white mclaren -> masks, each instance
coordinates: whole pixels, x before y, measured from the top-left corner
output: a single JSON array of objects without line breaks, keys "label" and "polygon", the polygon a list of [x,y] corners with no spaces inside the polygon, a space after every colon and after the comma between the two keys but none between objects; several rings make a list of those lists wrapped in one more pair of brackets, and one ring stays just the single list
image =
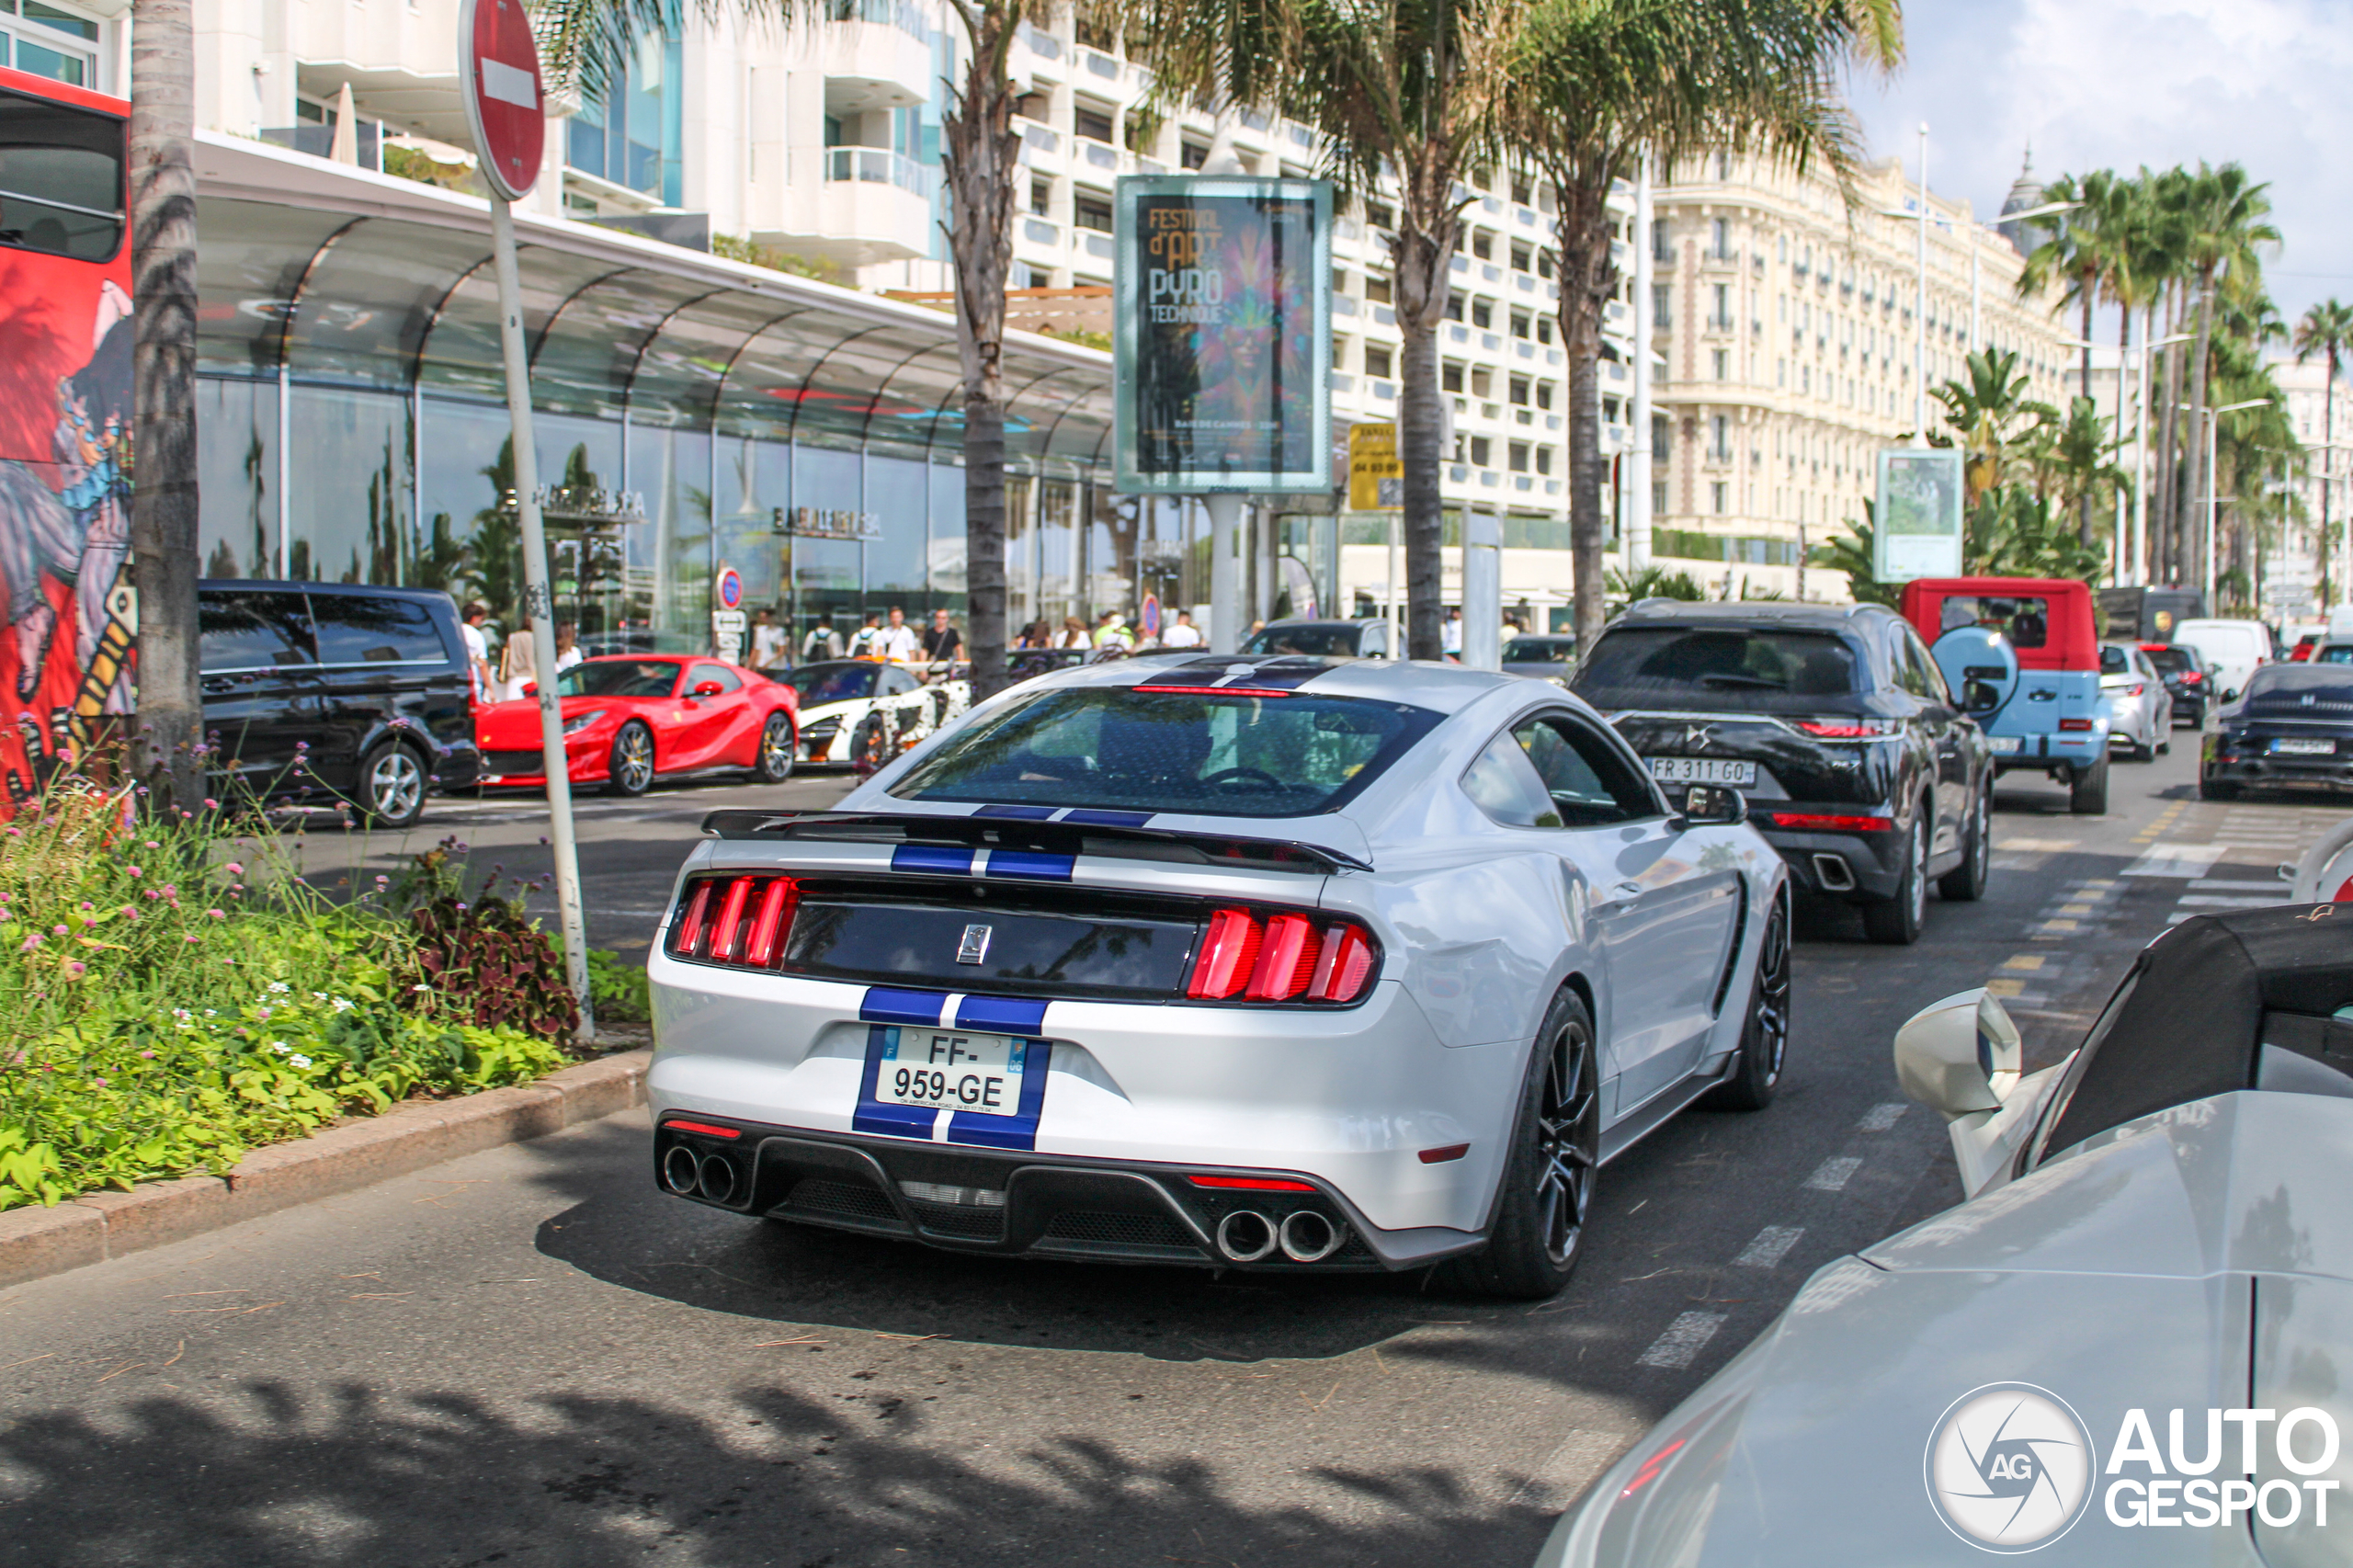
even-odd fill
[{"label": "white mclaren", "polygon": [[1695,785],[1671,803],[1611,727],[1557,687],[1445,666],[1284,657],[1195,656],[1088,666],[1032,680],[978,707],[823,812],[719,812],[686,863],[650,961],[658,1047],[650,1077],[656,1182],[677,1198],[745,1215],[996,1254],[1273,1270],[1406,1269],[1446,1262],[1464,1288],[1524,1298],[1557,1292],[1579,1259],[1598,1168],[1693,1101],[1761,1108],[1783,1073],[1790,1024],[1787,874],[1731,790]]},{"label": "white mclaren", "polygon": [[797,694],[801,760],[811,765],[875,768],[927,736],[962,712],[970,702],[970,685],[962,664],[956,665],[948,678],[926,684],[920,667],[858,659],[818,662],[773,676],[776,682],[791,687]]}]

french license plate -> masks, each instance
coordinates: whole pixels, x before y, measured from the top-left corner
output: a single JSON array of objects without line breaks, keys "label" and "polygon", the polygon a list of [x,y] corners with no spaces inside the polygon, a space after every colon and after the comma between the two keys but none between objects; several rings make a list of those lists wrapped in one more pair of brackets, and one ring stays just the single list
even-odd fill
[{"label": "french license plate", "polygon": [[875,1075],[874,1098],[877,1102],[932,1109],[943,1108],[990,1115],[1017,1115],[1027,1051],[1034,1042],[1008,1036],[934,1028],[901,1027],[882,1046]]},{"label": "french license plate", "polygon": [[2274,755],[2302,756],[2329,756],[2335,754],[2335,743],[2329,739],[2280,737],[2270,740],[2268,750]]},{"label": "french license plate", "polygon": [[2023,750],[2023,738],[2018,736],[1988,736],[1987,740],[1990,752],[1998,755],[2016,755]]},{"label": "french license plate", "polygon": [[1645,760],[1654,778],[1661,783],[1694,783],[1747,788],[1756,785],[1757,766],[1752,761],[1706,758],[1652,757]]}]

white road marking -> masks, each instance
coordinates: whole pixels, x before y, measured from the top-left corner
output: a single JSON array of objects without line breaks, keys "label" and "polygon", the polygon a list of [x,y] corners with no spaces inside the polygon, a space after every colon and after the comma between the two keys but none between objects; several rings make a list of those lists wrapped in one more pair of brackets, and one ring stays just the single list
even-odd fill
[{"label": "white road marking", "polygon": [[2208,874],[2214,860],[2221,857],[2227,846],[2216,844],[2196,845],[2178,842],[2159,842],[2153,845],[2120,874],[2126,876],[2201,878]]},{"label": "white road marking", "polygon": [[1726,1314],[1687,1311],[1678,1316],[1637,1360],[1637,1365],[1673,1369],[1687,1369],[1726,1321]]},{"label": "white road marking", "polygon": [[1841,1191],[1862,1164],[1861,1157],[1842,1155],[1825,1159],[1807,1179],[1803,1186],[1809,1189],[1834,1192]]},{"label": "white road marking", "polygon": [[1733,1261],[1734,1266],[1769,1269],[1777,1267],[1804,1233],[1803,1228],[1769,1226],[1763,1229]]},{"label": "white road marking", "polygon": [[2177,907],[2187,909],[2209,908],[2228,909],[2267,908],[2288,903],[2289,900],[2281,896],[2255,897],[2211,894],[2188,894],[2177,900]]},{"label": "white road marking", "polygon": [[1860,1131],[1868,1132],[1882,1132],[1890,1130],[1909,1108],[1907,1102],[1889,1102],[1874,1107],[1858,1124]]},{"label": "white road marking", "polygon": [[2278,892],[2284,895],[2291,884],[2283,881],[2238,880],[2219,878],[2202,878],[2191,881],[2189,885],[2192,890],[2217,892]]}]

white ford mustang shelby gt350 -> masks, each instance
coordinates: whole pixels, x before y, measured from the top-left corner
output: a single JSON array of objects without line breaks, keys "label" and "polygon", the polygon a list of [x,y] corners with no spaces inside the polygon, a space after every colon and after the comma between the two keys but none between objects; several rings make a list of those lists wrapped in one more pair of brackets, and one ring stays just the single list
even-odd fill
[{"label": "white ford mustang shelby gt350", "polygon": [[1730,790],[1695,785],[1675,808],[1611,727],[1556,687],[1433,665],[1204,656],[1084,667],[1028,683],[983,705],[821,813],[719,812],[687,862],[651,960],[657,1049],[650,1077],[657,1182],[676,1196],[742,1213],[997,1254],[1265,1269],[1404,1269],[1449,1260],[1465,1288],[1529,1298],[1559,1290],[1577,1261],[1597,1168],[1699,1097],[1740,1109],[1764,1106],[1781,1074],[1790,1022],[1789,903],[1784,869]]}]

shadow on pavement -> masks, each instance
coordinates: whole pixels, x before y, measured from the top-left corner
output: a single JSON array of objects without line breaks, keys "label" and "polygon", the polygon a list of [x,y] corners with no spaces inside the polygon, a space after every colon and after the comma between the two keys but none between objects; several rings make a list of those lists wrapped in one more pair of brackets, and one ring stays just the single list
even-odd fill
[{"label": "shadow on pavement", "polygon": [[1080,1431],[972,1460],[930,1431],[924,1391],[878,1385],[857,1401],[816,1401],[771,1388],[741,1387],[719,1408],[686,1409],[651,1399],[556,1394],[509,1408],[456,1391],[392,1395],[360,1381],[307,1389],[256,1380],[209,1398],[155,1397],[124,1406],[102,1426],[74,1411],[23,1414],[0,1437],[0,1506],[12,1518],[0,1536],[0,1562],[46,1568],[239,1568],[532,1563],[593,1568],[661,1562],[715,1568],[822,1568],[916,1563],[1033,1568],[1049,1541],[1056,1562],[1373,1565],[1526,1562],[1546,1525],[1535,1503],[1498,1505],[1442,1465],[1365,1478],[1324,1475],[1358,1496],[1340,1509],[1242,1504],[1208,1457],[1134,1457]]}]

